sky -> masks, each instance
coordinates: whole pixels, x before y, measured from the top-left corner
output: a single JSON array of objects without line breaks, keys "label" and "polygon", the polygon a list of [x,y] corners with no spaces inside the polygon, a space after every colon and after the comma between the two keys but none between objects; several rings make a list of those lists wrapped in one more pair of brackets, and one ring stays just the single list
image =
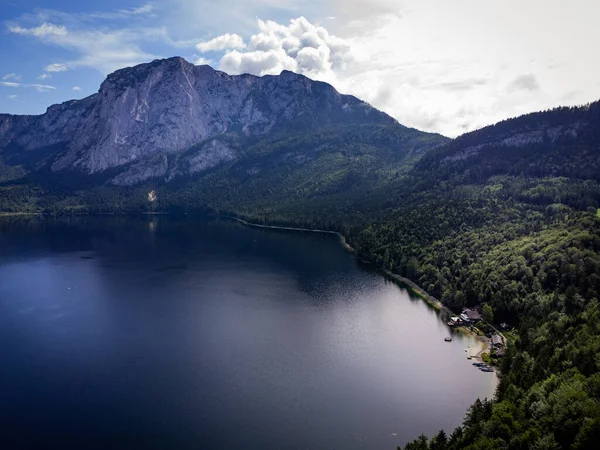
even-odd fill
[{"label": "sky", "polygon": [[114,70],[159,58],[180,56],[196,64],[207,64],[229,73],[278,74],[285,68],[331,84],[339,91],[357,96],[389,114],[405,125],[453,137],[517,115],[564,105],[580,105],[600,99],[600,2],[596,0],[269,0],[166,0],[153,2],[121,0],[0,0],[0,113],[41,114],[52,104],[95,94],[104,78]]}]

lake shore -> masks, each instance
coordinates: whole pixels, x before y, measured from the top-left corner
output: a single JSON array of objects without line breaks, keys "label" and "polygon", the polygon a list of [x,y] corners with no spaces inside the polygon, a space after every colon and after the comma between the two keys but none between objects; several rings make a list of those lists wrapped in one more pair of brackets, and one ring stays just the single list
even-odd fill
[{"label": "lake shore", "polygon": [[[448,315],[453,315],[453,312],[448,308],[438,299],[432,296],[421,287],[411,280],[388,270],[381,268],[377,268],[386,276],[401,284],[406,286],[409,290],[435,309]],[[236,221],[246,226],[268,229],[329,234],[336,235],[346,250],[352,253],[358,258],[356,250],[349,244],[345,236],[339,232],[317,229],[312,229],[297,227],[290,227],[271,225],[263,225],[247,221],[234,216],[218,216]],[[491,352],[491,340],[478,334],[466,327],[456,327],[455,330],[472,336],[476,339],[477,343],[476,351],[470,353],[471,358],[482,363],[482,354]],[[370,261],[361,260],[360,261],[365,263],[372,264]]]},{"label": "lake shore", "polygon": [[0,212],[0,217],[4,217],[23,216],[40,216],[44,215],[42,213],[26,212]]},{"label": "lake shore", "polygon": [[220,217],[230,219],[238,222],[244,225],[260,228],[270,229],[291,231],[306,232],[329,234],[336,235],[340,240],[342,244],[348,251],[352,253],[356,253],[355,249],[351,246],[348,243],[345,236],[338,232],[327,230],[316,229],[312,229],[297,227],[287,227],[283,226],[267,225],[259,224],[247,221],[234,216],[217,216]]}]

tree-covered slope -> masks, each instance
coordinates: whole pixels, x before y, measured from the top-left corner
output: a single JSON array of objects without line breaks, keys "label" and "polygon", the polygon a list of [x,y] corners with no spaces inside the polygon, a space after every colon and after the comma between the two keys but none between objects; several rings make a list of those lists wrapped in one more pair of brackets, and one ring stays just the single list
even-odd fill
[{"label": "tree-covered slope", "polygon": [[[310,223],[318,216],[331,226],[343,223],[347,217],[351,224],[360,211],[353,207],[354,201],[365,193],[407,173],[427,150],[447,142],[447,138],[404,127],[396,123],[388,124],[361,124],[319,127],[309,132],[281,132],[247,145],[238,157],[191,176],[152,179],[133,186],[119,186],[114,183],[124,172],[108,171],[92,175],[83,174],[79,172],[55,173],[49,170],[34,171],[18,179],[10,179],[0,184],[0,211],[59,212],[141,212],[149,209],[178,212],[218,211],[260,217],[268,221],[294,221]],[[169,155],[163,162],[167,165],[181,165],[188,152],[196,153],[195,147],[186,151]],[[150,190],[156,191],[158,200],[151,205],[146,198]],[[240,138],[234,133],[219,137],[234,142]]]},{"label": "tree-covered slope", "polygon": [[[523,117],[514,121],[514,136],[510,134],[511,121],[473,133],[435,150],[422,159],[412,173],[414,184],[411,197],[388,218],[371,224],[355,239],[359,248],[372,259],[414,279],[454,309],[485,303],[492,306],[496,322],[507,321],[517,327],[518,334],[502,364],[502,377],[497,399],[492,402],[479,402],[471,407],[462,426],[449,436],[441,433],[428,442],[424,436],[405,447],[409,449],[495,449],[541,449],[596,448],[600,437],[600,246],[600,174],[599,103],[584,108],[556,110]],[[540,125],[564,129],[549,139],[547,130],[541,139],[522,140],[522,133],[540,129]]]}]

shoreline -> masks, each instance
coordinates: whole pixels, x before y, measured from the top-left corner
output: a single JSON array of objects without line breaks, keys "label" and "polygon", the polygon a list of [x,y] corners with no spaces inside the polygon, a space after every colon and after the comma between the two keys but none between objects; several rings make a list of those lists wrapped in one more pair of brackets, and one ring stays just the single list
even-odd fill
[{"label": "shoreline", "polygon": [[29,212],[0,212],[0,217],[22,216],[43,216],[43,213]]},{"label": "shoreline", "polygon": [[[356,251],[347,241],[346,237],[342,234],[335,231],[303,228],[299,227],[290,227],[270,225],[264,225],[250,222],[246,220],[233,216],[217,216],[236,221],[246,226],[268,229],[290,231],[319,233],[336,235],[346,250],[353,254],[359,261],[373,265],[382,273],[395,281],[404,284],[413,293],[420,298],[426,303],[438,311],[451,315],[455,314],[438,299],[432,296],[413,281],[400,275],[394,273],[386,269],[381,268],[368,261],[358,258]],[[482,354],[491,352],[491,343],[490,339],[479,335],[468,328],[460,326],[452,329],[460,333],[464,333],[473,336],[478,344],[476,353],[471,355],[471,359],[483,363]],[[494,368],[496,374],[498,372],[497,368]]]},{"label": "shoreline", "polygon": [[247,226],[260,228],[280,230],[288,231],[305,232],[328,234],[336,235],[340,240],[345,249],[352,253],[356,253],[355,249],[349,245],[344,235],[338,232],[334,231],[317,229],[312,229],[297,227],[291,227],[259,224],[247,221],[234,216],[223,216],[216,216],[219,217],[233,220]]}]

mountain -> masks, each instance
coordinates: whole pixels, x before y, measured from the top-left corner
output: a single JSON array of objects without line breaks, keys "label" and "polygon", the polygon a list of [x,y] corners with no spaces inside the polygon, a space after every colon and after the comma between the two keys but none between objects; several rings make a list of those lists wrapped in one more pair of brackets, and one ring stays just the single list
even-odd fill
[{"label": "mountain", "polygon": [[530,167],[524,172],[536,177],[545,171],[549,174],[583,178],[596,178],[600,170],[597,148],[600,141],[600,101],[582,107],[566,108],[557,108],[550,111],[528,114],[514,119],[506,120],[496,124],[464,135],[445,145],[438,148],[419,163],[421,169],[437,172],[477,165],[484,171],[484,165],[490,168],[481,177],[491,176],[493,171],[500,173],[518,173],[509,166],[518,165],[521,169],[525,159]]},{"label": "mountain", "polygon": [[130,185],[152,178],[172,179],[204,171],[224,162],[238,159],[248,147],[265,138],[279,134],[302,133],[341,124],[376,125],[409,131],[390,117],[352,96],[340,94],[331,86],[288,71],[276,76],[229,75],[206,66],[196,66],[176,57],[118,70],[106,78],[98,93],[84,99],[71,101],[49,107],[46,113],[39,116],[0,115],[0,149],[5,165],[13,166],[22,165],[28,171],[38,171],[43,168],[52,172],[73,171],[94,174],[111,171],[113,184]]}]

